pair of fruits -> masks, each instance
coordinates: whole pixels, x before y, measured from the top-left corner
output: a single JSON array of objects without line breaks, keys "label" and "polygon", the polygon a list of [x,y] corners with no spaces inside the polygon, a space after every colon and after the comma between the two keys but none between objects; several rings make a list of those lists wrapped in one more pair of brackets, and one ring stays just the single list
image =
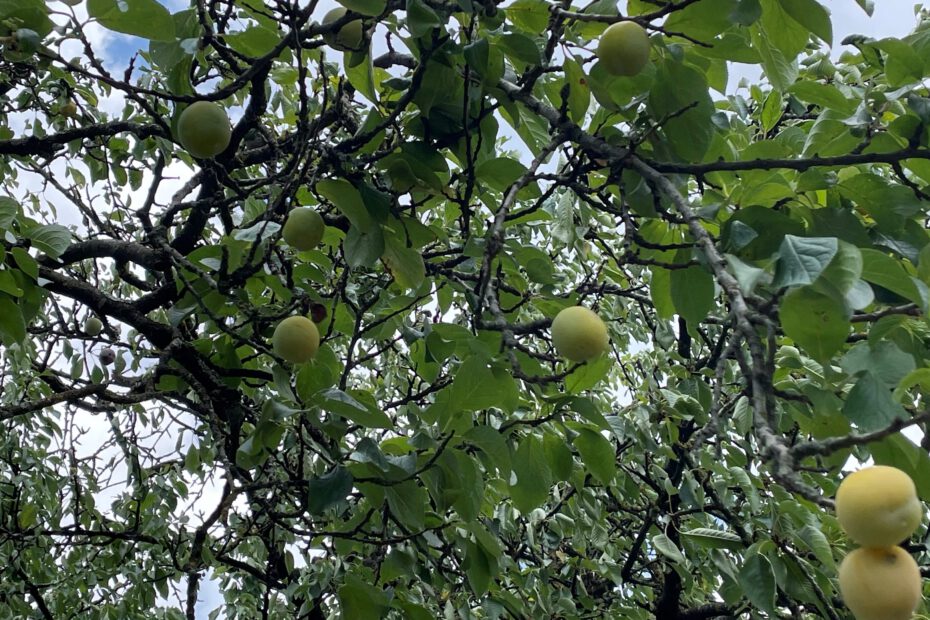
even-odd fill
[{"label": "pair of fruits", "polygon": [[921,599],[922,588],[920,571],[914,559],[898,544],[910,537],[920,524],[924,512],[913,481],[907,474],[897,468],[885,466],[873,466],[858,471],[845,478],[838,489],[835,502],[837,519],[851,540],[863,546],[848,554],[839,567],[839,587],[844,601],[857,620],[910,620]]}]

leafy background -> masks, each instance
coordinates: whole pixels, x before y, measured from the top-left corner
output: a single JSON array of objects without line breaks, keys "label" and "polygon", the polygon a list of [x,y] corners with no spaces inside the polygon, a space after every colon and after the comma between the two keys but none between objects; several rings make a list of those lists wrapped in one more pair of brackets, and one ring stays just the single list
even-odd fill
[{"label": "leafy background", "polygon": [[[40,60],[5,63],[1,220],[5,233],[0,288],[4,371],[0,439],[0,597],[16,617],[190,617],[213,580],[224,594],[223,617],[610,617],[845,617],[832,580],[846,543],[828,509],[840,470],[850,457],[894,464],[913,474],[927,500],[927,450],[897,432],[906,424],[919,444],[925,428],[927,259],[927,25],[902,40],[846,40],[815,1],[701,1],[666,7],[631,1],[623,13],[651,16],[654,60],[641,77],[612,79],[591,60],[592,42],[617,12],[612,3],[560,8],[528,0],[493,8],[412,0],[386,7],[370,55],[339,55],[321,46],[318,19],[328,7],[209,3],[205,12],[135,0],[124,15],[115,1],[91,0],[86,7],[51,15],[61,29],[51,32],[44,3],[0,3],[0,14],[18,17],[46,37]],[[233,149],[211,162],[193,162],[172,140],[172,122],[196,89],[226,102],[236,123]],[[612,354],[577,368],[557,359],[548,343],[548,323],[561,307],[579,302],[596,307],[611,328]],[[323,304],[325,345],[314,363],[291,369],[272,359],[266,342],[277,319]],[[288,207],[316,205],[330,224],[322,249],[297,255],[276,240]],[[100,339],[83,337],[79,325],[92,313],[108,325]],[[58,113],[68,98],[78,102],[81,119],[69,122]],[[354,1],[351,9],[380,16],[385,3]],[[96,362],[104,345],[120,354],[113,368]],[[923,529],[908,548],[925,565]]]}]

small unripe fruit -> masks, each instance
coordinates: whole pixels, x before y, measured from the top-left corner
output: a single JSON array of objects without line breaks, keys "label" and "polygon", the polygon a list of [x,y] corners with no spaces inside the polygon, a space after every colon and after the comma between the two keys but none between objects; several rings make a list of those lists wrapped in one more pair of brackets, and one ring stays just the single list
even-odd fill
[{"label": "small unripe fruit", "polygon": [[917,496],[915,484],[908,475],[897,468],[886,466],[871,466],[853,473],[846,477],[840,485],[835,498],[836,516],[842,528],[853,541],[865,547],[887,547],[898,544],[910,537],[920,524],[924,510]]},{"label": "small unripe fruit", "polygon": [[[336,32],[329,32],[323,35],[324,40],[329,46],[341,51],[357,51],[361,50],[364,36],[364,25],[360,19],[350,21],[344,25]],[[343,7],[338,7],[329,11],[324,17],[321,24],[325,26],[335,22],[343,18],[347,13],[347,9]]]},{"label": "small unripe fruit", "polygon": [[92,316],[87,319],[84,324],[84,331],[88,336],[95,337],[99,335],[102,331],[103,325],[102,321],[98,318]]},{"label": "small unripe fruit", "polygon": [[580,362],[596,358],[607,350],[609,343],[609,338],[606,325],[594,312],[587,308],[580,306],[574,306],[561,310],[553,321],[551,328],[552,340],[554,346],[561,355],[573,361]]},{"label": "small unripe fruit", "polygon": [[610,74],[622,76],[634,76],[640,73],[649,61],[650,46],[649,37],[644,29],[634,22],[625,21],[613,24],[604,31],[600,39],[596,53],[600,62]]},{"label": "small unripe fruit", "polygon": [[74,118],[78,117],[79,113],[77,104],[73,100],[69,100],[59,108],[59,113],[63,116],[67,118]]},{"label": "small unripe fruit", "polygon": [[100,362],[104,365],[109,365],[113,363],[116,359],[116,355],[115,351],[111,348],[105,348],[100,351],[99,358]]},{"label": "small unripe fruit", "polygon": [[41,39],[38,34],[33,30],[25,28],[20,28],[14,34],[16,50],[24,54],[34,54],[39,48],[41,44]]},{"label": "small unripe fruit", "polygon": [[894,546],[885,548],[860,548],[849,553],[840,565],[838,573],[840,590],[844,603],[858,620],[910,620],[921,599],[922,593],[920,570],[914,559],[901,547]]},{"label": "small unripe fruit", "polygon": [[212,158],[221,153],[229,146],[231,139],[231,129],[228,117],[223,107],[216,103],[205,101],[197,101],[186,108],[179,117],[177,129],[178,139],[182,146],[192,155],[197,158],[204,159]]},{"label": "small unripe fruit", "polygon": [[272,338],[273,350],[276,355],[291,363],[297,364],[307,362],[315,356],[320,344],[320,336],[316,326],[309,318],[302,316],[292,316],[283,320],[277,325]]},{"label": "small unripe fruit", "polygon": [[320,245],[325,229],[325,222],[317,211],[309,207],[297,207],[290,212],[282,230],[282,235],[286,243],[300,251],[310,250]]}]

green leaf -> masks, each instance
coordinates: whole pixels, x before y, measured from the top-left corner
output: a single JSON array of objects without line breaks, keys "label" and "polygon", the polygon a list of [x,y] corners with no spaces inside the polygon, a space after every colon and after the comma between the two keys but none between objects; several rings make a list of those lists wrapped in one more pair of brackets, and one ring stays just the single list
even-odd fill
[{"label": "green leaf", "polygon": [[900,433],[896,433],[878,442],[870,444],[869,450],[876,464],[896,467],[906,473],[915,483],[920,499],[925,502],[930,501],[930,455],[922,448]]},{"label": "green leaf", "polygon": [[385,236],[385,249],[381,258],[398,285],[405,289],[417,290],[425,279],[426,272],[422,254],[416,250],[406,247],[401,239],[391,233]]},{"label": "green leaf", "polygon": [[338,589],[338,596],[343,618],[377,619],[385,617],[390,609],[389,605],[390,601],[389,596],[382,590],[363,581],[357,576],[351,574],[346,577],[345,583]]},{"label": "green leaf", "polygon": [[407,22],[407,26],[411,33],[415,37],[420,37],[428,33],[442,25],[442,21],[433,9],[421,0],[407,0],[406,4]]},{"label": "green leaf", "polygon": [[818,278],[832,261],[838,250],[838,240],[834,237],[800,237],[792,235],[786,235],[779,249],[778,258],[773,285],[779,287],[811,284]]},{"label": "green leaf", "polygon": [[48,255],[53,258],[57,258],[68,248],[71,243],[71,234],[70,230],[63,226],[56,224],[39,226],[29,231],[27,236],[32,240],[34,246]]},{"label": "green leaf", "polygon": [[[0,20],[12,20],[16,24],[13,28],[25,28],[33,30],[41,37],[48,35],[51,31],[54,25],[48,15],[48,9],[44,0],[0,0]],[[9,28],[0,25],[0,34],[5,35],[9,33]]]},{"label": "green leaf", "polygon": [[409,480],[400,484],[387,486],[385,490],[388,505],[393,515],[407,528],[412,531],[420,531],[424,528],[425,511],[430,502],[426,489],[413,480]]},{"label": "green leaf", "polygon": [[891,391],[871,370],[862,373],[853,388],[847,396],[843,409],[843,415],[856,424],[860,430],[866,432],[876,430],[885,427],[896,419],[906,419],[907,413],[903,407],[892,399]]},{"label": "green leaf", "polygon": [[480,597],[487,593],[491,582],[492,572],[496,572],[496,561],[489,557],[485,551],[478,545],[470,541],[466,541],[465,546],[465,556],[463,565],[469,585],[476,596]]},{"label": "green leaf", "polygon": [[582,427],[577,429],[578,433],[573,442],[587,468],[601,483],[606,485],[610,483],[616,475],[617,468],[615,451],[611,442],[599,433],[588,428]]},{"label": "green leaf", "polygon": [[816,557],[820,564],[831,570],[835,570],[835,561],[833,556],[832,547],[828,539],[821,529],[810,525],[806,525],[800,530],[799,535],[802,541],[809,547]]},{"label": "green leaf", "polygon": [[350,472],[344,467],[338,466],[320,478],[312,478],[308,485],[308,494],[307,509],[311,514],[320,515],[330,508],[345,500],[353,486],[353,478]]},{"label": "green leaf", "polygon": [[573,467],[573,459],[571,451],[568,449],[566,440],[560,435],[553,433],[546,433],[543,438],[543,447],[547,457],[547,462],[553,475],[554,481],[568,481],[572,475]]},{"label": "green leaf", "polygon": [[516,483],[510,486],[510,492],[515,507],[523,514],[527,514],[547,500],[552,481],[552,475],[546,463],[545,453],[541,441],[534,435],[528,435],[522,439],[513,459],[513,470],[517,478]]},{"label": "green leaf", "polygon": [[5,346],[23,343],[26,338],[26,325],[21,310],[11,298],[5,295],[0,295],[0,338]]},{"label": "green leaf", "polygon": [[374,407],[368,407],[357,400],[350,395],[336,388],[331,388],[317,394],[315,403],[325,410],[335,413],[352,421],[366,428],[378,428],[389,429],[393,427],[391,420],[383,411]]},{"label": "green leaf", "polygon": [[349,10],[367,16],[377,16],[384,12],[386,5],[386,0],[339,0],[340,4]]},{"label": "green leaf", "polygon": [[485,453],[504,476],[509,475],[512,466],[510,449],[502,434],[497,430],[489,426],[480,425],[469,429],[464,436],[465,440],[476,446]]},{"label": "green leaf", "polygon": [[527,170],[523,164],[513,158],[507,157],[499,157],[486,160],[476,167],[475,172],[478,179],[495,190],[503,192],[512,184],[518,180]]},{"label": "green leaf", "polygon": [[841,363],[843,369],[847,374],[854,375],[866,371],[872,372],[889,390],[896,387],[903,378],[914,370],[916,365],[913,357],[902,351],[893,341],[883,340],[876,343],[871,343],[867,341],[858,343],[843,356]]},{"label": "green leaf", "polygon": [[317,191],[347,217],[353,226],[363,233],[370,231],[375,224],[358,189],[350,183],[342,179],[325,179],[318,182],[316,186]]},{"label": "green leaf", "polygon": [[704,548],[738,550],[744,547],[739,536],[731,532],[709,528],[696,528],[681,533],[688,539],[692,541]]},{"label": "green leaf", "polygon": [[658,64],[658,72],[649,95],[649,110],[655,121],[663,123],[663,129],[671,147],[686,161],[700,161],[709,147],[715,130],[710,118],[714,111],[714,105],[709,93],[706,79],[702,73],[691,67],[672,60]]},{"label": "green leaf", "polygon": [[687,560],[672,540],[665,534],[658,534],[652,538],[652,544],[654,548],[667,558],[678,564],[686,564]]},{"label": "green leaf", "polygon": [[[568,109],[570,118],[577,123],[583,120],[590,104],[590,88],[588,84],[588,79],[580,63],[570,57],[565,59],[563,66],[565,73],[565,84],[569,88]],[[508,15],[513,8],[508,7]]]},{"label": "green leaf", "polygon": [[893,392],[893,397],[896,402],[903,402],[906,400],[910,400],[907,395],[908,390],[916,386],[920,386],[922,392],[930,393],[930,368],[919,368],[912,371],[902,378],[900,382]]},{"label": "green leaf", "polygon": [[88,0],[87,6],[89,15],[97,20],[107,29],[152,40],[165,41],[175,41],[175,24],[169,11],[161,4],[155,0]]},{"label": "green leaf", "polygon": [[818,0],[780,0],[781,6],[792,18],[826,43],[832,46],[832,24],[829,12],[824,7]]},{"label": "green leaf", "polygon": [[676,311],[687,321],[689,328],[694,329],[700,322],[704,320],[714,305],[715,295],[715,286],[713,276],[698,264],[684,269],[672,270],[670,278],[670,295]]},{"label": "green leaf", "polygon": [[504,387],[490,369],[486,359],[481,356],[473,355],[464,361],[456,373],[451,389],[451,398],[455,406],[461,410],[468,411],[477,411],[500,405],[505,396]]},{"label": "green leaf", "polygon": [[785,334],[817,360],[822,361],[827,360],[844,345],[850,327],[848,314],[844,305],[831,297],[819,293],[809,287],[802,287],[787,294],[780,305],[779,316]]},{"label": "green leaf", "polygon": [[768,558],[763,555],[756,553],[747,558],[739,572],[738,579],[740,586],[753,605],[770,614],[775,615],[774,605],[776,590],[776,583],[773,568]]},{"label": "green leaf", "polygon": [[881,251],[865,248],[861,250],[863,261],[862,279],[885,288],[923,307],[925,303],[914,280],[905,270],[901,263]]},{"label": "green leaf", "polygon": [[748,296],[752,293],[757,285],[771,279],[767,272],[763,269],[752,266],[742,261],[732,254],[725,254],[725,258],[731,271],[738,281],[741,291]]}]

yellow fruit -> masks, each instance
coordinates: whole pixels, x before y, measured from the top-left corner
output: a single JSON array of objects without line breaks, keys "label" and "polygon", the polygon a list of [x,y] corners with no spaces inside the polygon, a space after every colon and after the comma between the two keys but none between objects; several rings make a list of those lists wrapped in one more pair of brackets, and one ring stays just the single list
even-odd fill
[{"label": "yellow fruit", "polygon": [[273,334],[272,341],[274,353],[288,362],[296,364],[307,362],[315,356],[320,344],[320,336],[316,326],[309,318],[302,316],[292,316],[280,321]]},{"label": "yellow fruit", "polygon": [[180,115],[177,129],[178,139],[182,146],[194,157],[205,159],[211,158],[221,153],[229,146],[231,138],[231,129],[228,117],[223,107],[216,103],[205,101],[198,101],[187,107]]},{"label": "yellow fruit", "polygon": [[848,554],[839,567],[839,587],[844,603],[858,620],[910,620],[921,599],[922,589],[920,572],[917,564],[911,556],[900,547],[893,546],[886,548],[859,548]]},{"label": "yellow fruit", "polygon": [[[336,32],[329,32],[323,35],[323,39],[329,46],[341,51],[357,51],[362,48],[364,27],[361,20],[352,20],[344,25]],[[324,17],[322,21],[322,25],[326,26],[339,20],[346,15],[347,9],[343,7],[338,7],[329,11]]]},{"label": "yellow fruit", "polygon": [[589,360],[601,355],[608,348],[609,340],[607,328],[604,322],[590,309],[580,306],[562,309],[553,321],[551,331],[553,344],[559,353],[570,360],[578,362]]},{"label": "yellow fruit", "polygon": [[325,223],[322,217],[314,209],[307,207],[297,207],[290,212],[282,230],[284,240],[291,246],[300,251],[305,251],[315,248],[321,241],[324,233]]},{"label": "yellow fruit", "polygon": [[89,317],[84,324],[84,332],[88,335],[92,337],[98,336],[101,332],[103,327],[103,323],[99,318],[95,317]]},{"label": "yellow fruit", "polygon": [[641,72],[649,60],[650,44],[648,36],[645,30],[634,22],[625,21],[613,24],[604,31],[599,41],[597,55],[601,63],[609,73],[622,76],[634,76]]},{"label": "yellow fruit", "polygon": [[59,111],[62,116],[69,118],[76,118],[79,116],[79,112],[77,104],[73,100],[69,100],[60,107]]},{"label": "yellow fruit", "polygon": [[923,513],[923,508],[917,496],[914,483],[908,475],[897,468],[886,466],[872,466],[853,473],[845,478],[838,489],[835,500],[836,516],[842,528],[853,541],[865,547],[888,547],[905,541],[919,527]]}]

